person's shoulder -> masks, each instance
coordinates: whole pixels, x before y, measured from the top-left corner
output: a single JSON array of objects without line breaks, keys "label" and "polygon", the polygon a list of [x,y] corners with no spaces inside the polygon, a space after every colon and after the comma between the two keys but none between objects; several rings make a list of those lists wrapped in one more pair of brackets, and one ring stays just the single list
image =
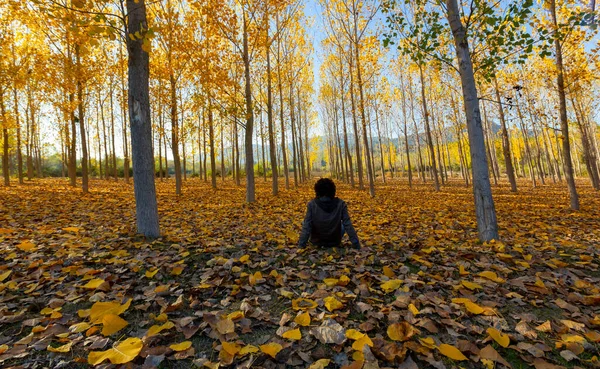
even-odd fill
[{"label": "person's shoulder", "polygon": [[345,206],[346,204],[346,202],[342,199],[338,197],[336,197],[336,199],[338,202],[339,206]]}]

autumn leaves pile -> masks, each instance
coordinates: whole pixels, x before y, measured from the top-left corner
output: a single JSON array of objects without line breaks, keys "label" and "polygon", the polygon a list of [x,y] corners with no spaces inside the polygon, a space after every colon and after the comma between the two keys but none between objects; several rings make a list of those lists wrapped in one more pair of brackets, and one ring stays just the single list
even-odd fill
[{"label": "autumn leaves pile", "polygon": [[503,241],[478,244],[468,190],[458,185],[438,194],[423,185],[409,190],[402,182],[386,186],[378,200],[340,186],[365,247],[361,250],[294,248],[310,187],[282,193],[275,200],[268,195],[269,187],[260,185],[259,198],[269,199],[250,206],[243,204],[244,189],[232,186],[214,194],[204,182],[189,181],[190,191],[177,199],[169,186],[159,186],[159,203],[166,236],[151,242],[135,235],[131,193],[124,184],[95,183],[104,190],[83,198],[50,180],[22,188],[2,189],[0,209],[0,246],[4,262],[0,267],[0,367],[39,364],[49,367],[90,366],[112,367],[127,363],[147,367],[271,367],[278,365],[301,368],[458,367],[520,367],[553,368],[566,366],[599,367],[600,329],[600,279],[597,219],[600,215],[600,201],[594,191],[581,191],[590,207],[573,214],[554,204],[565,192],[556,186],[515,195],[498,188]]}]

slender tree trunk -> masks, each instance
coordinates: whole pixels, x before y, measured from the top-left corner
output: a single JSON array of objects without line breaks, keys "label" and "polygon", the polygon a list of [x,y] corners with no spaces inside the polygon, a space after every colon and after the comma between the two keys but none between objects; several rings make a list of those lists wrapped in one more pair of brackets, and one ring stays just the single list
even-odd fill
[{"label": "slender tree trunk", "polygon": [[[136,205],[137,231],[148,237],[156,237],[160,236],[154,174],[154,162],[152,148],[152,130],[149,97],[149,54],[142,49],[142,40],[127,38],[127,46],[129,54],[128,68],[129,94],[128,102],[132,142],[132,153],[134,177],[134,190]],[[128,22],[128,31],[133,34],[140,32],[142,27],[147,29],[145,0],[127,0]]]},{"label": "slender tree trunk", "polygon": [[[69,153],[69,162],[68,169],[70,180],[70,184],[72,187],[76,187],[76,179],[77,175],[76,170],[77,170],[76,157],[76,141],[77,136],[76,129],[76,121],[74,111],[70,112],[71,131]],[[69,101],[71,108],[74,100],[74,94],[70,92],[69,97]]]},{"label": "slender tree trunk", "polygon": [[103,102],[104,101],[100,100],[100,115],[102,123],[102,129],[104,152],[105,161],[104,164],[104,178],[107,179],[109,178],[109,159],[107,139],[106,126],[106,122],[104,114],[104,109]]},{"label": "slender tree trunk", "polygon": [[481,241],[489,241],[493,239],[498,239],[498,230],[495,207],[492,195],[487,162],[485,152],[485,147],[477,91],[466,32],[461,20],[457,0],[446,0],[448,21],[454,38],[460,74],[467,119],[473,179],[473,186],[475,206],[479,237]]},{"label": "slender tree trunk", "polygon": [[236,156],[235,162],[236,174],[236,185],[240,186],[241,185],[241,181],[240,174],[241,173],[240,166],[240,155],[239,144],[238,133],[237,118],[235,118],[233,124],[234,122],[234,127],[235,131],[234,140],[235,140],[234,145]]},{"label": "slender tree trunk", "polygon": [[112,163],[113,177],[116,182],[118,179],[118,175],[116,155],[115,132],[114,104],[113,93],[114,95],[113,82],[112,80],[110,81],[111,87],[109,92],[110,98],[110,113],[111,125],[110,129],[111,139],[111,144],[112,148],[111,149],[112,153],[111,157]]},{"label": "slender tree trunk", "polygon": [[218,188],[217,187],[216,170],[216,155],[215,144],[214,123],[212,107],[212,98],[209,94],[208,111],[209,135],[210,154],[211,176],[211,184],[214,189]]},{"label": "slender tree trunk", "polygon": [[488,160],[491,164],[491,171],[493,175],[494,179],[494,183],[497,187],[498,183],[498,179],[496,171],[494,167],[494,163],[495,163],[494,159],[492,155],[491,147],[493,143],[490,139],[490,131],[488,123],[487,113],[486,106],[485,102],[482,101],[483,115],[484,119],[483,123],[485,140],[486,145],[486,149]]},{"label": "slender tree trunk", "polygon": [[171,73],[169,77],[170,85],[170,115],[172,128],[171,133],[172,150],[176,184],[176,195],[181,195],[182,191],[182,182],[181,163],[179,153],[179,139],[178,116],[177,104],[176,89],[176,81],[174,75]]},{"label": "slender tree trunk", "polygon": [[363,131],[363,135],[364,149],[367,160],[367,169],[369,184],[369,192],[371,197],[375,197],[374,178],[374,171],[371,160],[369,160],[370,152],[369,144],[367,134],[367,122],[364,103],[364,96],[362,74],[360,60],[360,55],[358,33],[357,17],[355,14],[354,19],[354,39],[355,43],[354,52],[356,61],[357,81],[359,92],[359,105]]},{"label": "slender tree trunk", "polygon": [[19,184],[23,184],[23,165],[21,145],[22,145],[21,140],[21,134],[20,115],[18,105],[18,94],[16,86],[13,88],[14,108],[15,119],[17,138],[17,172]]},{"label": "slender tree trunk", "polygon": [[[281,125],[281,156],[283,163],[283,174],[285,177],[285,189],[290,190],[290,177],[287,156],[287,149],[285,141],[285,123],[283,119],[283,108],[284,104],[283,99],[283,88],[282,84],[283,78],[281,75],[281,37],[277,37],[277,87],[279,91],[279,121]],[[267,119],[270,119],[270,128],[273,124],[273,107],[271,91],[271,65],[269,35],[269,30],[267,27]],[[273,172],[273,195],[277,195],[277,171],[275,166],[271,165]],[[270,140],[271,130],[269,130],[269,145],[271,145],[271,162],[276,164],[275,151],[275,142]]]},{"label": "slender tree trunk", "polygon": [[530,172],[530,176],[532,180],[533,185],[534,189],[537,185],[535,176],[536,177],[534,168],[533,157],[530,147],[529,142],[529,137],[527,132],[527,128],[524,121],[520,105],[518,99],[515,100],[517,107],[517,111],[519,119],[521,131],[523,136],[526,155],[529,166]]},{"label": "slender tree trunk", "polygon": [[[559,99],[559,111],[562,135],[563,161],[565,175],[567,182],[570,198],[570,206],[572,210],[579,210],[579,198],[576,187],[573,172],[573,168],[570,149],[570,141],[566,102],[562,46],[559,38],[555,38],[555,49],[557,72],[557,87]],[[558,29],[558,25],[556,11],[556,4],[555,0],[549,0],[550,11],[554,27],[554,29]]]},{"label": "slender tree trunk", "polygon": [[225,162],[225,157],[224,148],[225,144],[224,137],[224,126],[223,119],[221,116],[221,120],[220,141],[220,153],[221,179],[223,183],[225,180],[226,173]]},{"label": "slender tree trunk", "polygon": [[504,112],[501,99],[498,85],[497,78],[494,78],[494,82],[496,98],[497,102],[500,119],[501,126],[502,142],[503,152],[507,174],[511,187],[511,192],[517,192],[517,187],[514,169],[513,167],[511,151],[510,145],[510,141],[506,124]]},{"label": "slender tree trunk", "polygon": [[580,133],[584,160],[586,165],[587,172],[593,187],[596,190],[600,189],[600,184],[598,178],[598,173],[596,165],[596,161],[593,152],[591,148],[591,143],[589,138],[588,133],[583,121],[583,112],[577,108],[573,96],[571,100],[575,112],[576,120]]},{"label": "slender tree trunk", "polygon": [[[349,60],[350,89],[351,104],[353,124],[354,137],[355,141],[355,153],[357,162],[358,180],[359,190],[364,190],[363,173],[362,161],[360,148],[358,127],[357,120],[357,113],[356,108],[354,82],[353,59],[352,55],[350,55]],[[352,46],[350,43],[350,48],[349,53],[352,54]]]},{"label": "slender tree trunk", "polygon": [[[129,141],[127,135],[128,126],[126,110],[126,100],[125,79],[124,64],[123,62],[120,63],[121,77],[121,100],[122,98],[121,104],[122,130],[123,140],[124,162],[124,178],[126,183],[129,183],[130,160],[129,155]],[[122,49],[119,45],[119,61],[123,60]],[[165,152],[165,160],[166,158],[166,150]],[[164,172],[162,175],[164,176]],[[164,140],[164,133],[163,138]]]},{"label": "slender tree trunk", "polygon": [[202,157],[206,155],[206,151],[202,151],[202,133],[204,130],[204,126],[203,122],[204,118],[204,108],[201,113],[198,114],[198,179],[201,180],[204,174],[204,171],[202,167]]},{"label": "slender tree trunk", "polygon": [[382,142],[381,132],[380,127],[379,116],[377,106],[375,106],[375,119],[377,132],[378,136],[378,140],[380,152],[380,163],[381,167],[382,179],[383,183],[386,183],[385,169],[384,160],[384,152]]},{"label": "slender tree trunk", "polygon": [[298,85],[297,90],[297,106],[298,112],[297,117],[298,139],[299,167],[300,165],[300,181],[304,182],[306,178],[305,171],[305,152],[303,144],[302,123],[303,122],[302,115],[302,102],[300,92],[300,88]]},{"label": "slender tree trunk", "polygon": [[164,177],[162,161],[162,139],[163,135],[161,131],[162,129],[162,124],[160,123],[161,119],[161,115],[159,112],[158,116],[159,122],[158,139],[158,143],[159,167],[158,179],[159,177],[162,182],[164,178]]},{"label": "slender tree trunk", "polygon": [[[33,108],[32,105],[32,95],[30,87],[28,83],[27,90],[27,107],[25,115],[26,119],[26,157],[27,174],[28,180],[32,179],[34,175],[34,170],[32,157],[33,153],[33,134],[34,128],[33,123],[30,118],[30,114]],[[62,158],[61,165],[62,177],[64,177],[64,152],[61,158]],[[61,151],[64,151],[64,146],[61,140]],[[62,131],[61,134],[62,137]]]},{"label": "slender tree trunk", "polygon": [[252,93],[251,88],[250,67],[250,63],[248,45],[248,36],[247,21],[245,11],[243,11],[243,55],[245,79],[246,120],[245,142],[246,164],[246,200],[249,204],[256,201],[255,192],[254,167],[253,149],[252,147],[253,141],[253,123],[254,119],[253,114]]},{"label": "slender tree trunk", "polygon": [[88,154],[85,125],[84,113],[83,90],[83,84],[81,80],[81,71],[80,48],[78,44],[75,47],[77,67],[78,72],[77,83],[78,117],[80,130],[82,150],[81,167],[82,165],[82,189],[84,194],[89,192],[88,163]]},{"label": "slender tree trunk", "polygon": [[8,128],[6,122],[6,115],[4,97],[4,90],[0,88],[0,112],[2,120],[3,144],[3,151],[2,162],[4,182],[4,186],[10,186],[9,156],[9,141]]},{"label": "slender tree trunk", "polygon": [[419,71],[421,86],[421,92],[423,113],[424,117],[426,134],[426,138],[428,146],[431,163],[430,163],[433,174],[435,190],[439,192],[440,187],[437,168],[436,167],[436,160],[429,120],[429,115],[425,90],[423,71],[423,67],[422,64],[419,64]]}]

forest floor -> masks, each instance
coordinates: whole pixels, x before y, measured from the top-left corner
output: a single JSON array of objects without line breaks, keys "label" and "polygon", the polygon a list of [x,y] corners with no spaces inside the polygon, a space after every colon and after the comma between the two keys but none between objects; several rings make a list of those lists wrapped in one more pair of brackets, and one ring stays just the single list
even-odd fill
[{"label": "forest floor", "polygon": [[187,179],[182,197],[174,194],[174,181],[157,182],[162,238],[150,242],[136,235],[132,184],[92,179],[88,196],[68,186],[66,180],[44,179],[0,190],[0,367],[43,368],[115,367],[112,363],[128,363],[123,367],[168,368],[208,367],[325,368],[511,367],[515,368],[600,367],[600,194],[583,182],[579,183],[582,211],[570,212],[565,184],[533,187],[523,181],[518,194],[510,193],[507,183],[493,188],[502,242],[483,244],[477,241],[472,192],[457,180],[434,193],[431,184],[417,184],[410,190],[405,182],[395,181],[377,185],[375,198],[340,184],[337,195],[345,200],[364,248],[358,251],[342,248],[297,250],[295,245],[307,202],[313,197],[312,183],[271,196],[269,184],[258,178],[256,204],[244,204],[245,190],[229,181],[220,182],[218,191],[198,179]]}]

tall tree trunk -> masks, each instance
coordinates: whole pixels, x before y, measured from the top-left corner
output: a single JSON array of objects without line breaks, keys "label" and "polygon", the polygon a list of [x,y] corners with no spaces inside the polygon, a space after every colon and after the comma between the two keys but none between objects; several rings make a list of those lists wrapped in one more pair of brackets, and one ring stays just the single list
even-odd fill
[{"label": "tall tree trunk", "polygon": [[495,91],[499,114],[500,118],[502,139],[502,145],[507,175],[510,183],[512,192],[517,192],[517,186],[516,182],[515,173],[512,161],[512,156],[510,146],[510,140],[507,129],[505,117],[498,85],[497,79],[498,78],[494,77],[494,81]]},{"label": "tall tree trunk", "polygon": [[[26,118],[26,157],[27,174],[28,180],[32,179],[34,175],[33,158],[33,138],[34,126],[32,121],[30,118],[30,114],[32,114],[33,107],[32,104],[32,95],[30,86],[28,84],[27,89],[27,107],[25,116]],[[64,156],[63,154],[61,164],[62,175],[64,178]],[[64,151],[64,146],[61,141],[61,151]]]},{"label": "tall tree trunk", "polygon": [[596,165],[596,160],[594,156],[594,153],[591,147],[592,144],[590,139],[584,122],[583,121],[583,111],[578,109],[575,103],[575,100],[572,96],[571,100],[575,113],[576,118],[576,122],[580,131],[582,148],[583,150],[583,155],[586,166],[587,171],[591,181],[593,188],[597,190],[600,189],[600,183],[598,177],[598,173]]},{"label": "tall tree trunk", "polygon": [[248,34],[246,14],[243,10],[243,56],[245,79],[246,120],[245,134],[246,174],[246,201],[249,203],[255,202],[255,185],[254,174],[253,141],[253,123],[254,119],[253,114],[252,93],[251,89],[250,66],[250,59],[248,45]]},{"label": "tall tree trunk", "polygon": [[239,148],[238,129],[237,116],[234,120],[234,128],[235,132],[234,139],[235,159],[236,181],[236,185],[240,186],[241,185],[241,181],[240,174],[241,173],[240,166],[240,152]]},{"label": "tall tree trunk", "polygon": [[182,190],[182,182],[181,163],[179,153],[179,139],[178,116],[177,104],[176,87],[176,81],[174,75],[171,73],[169,77],[170,85],[170,115],[172,127],[171,133],[172,149],[174,167],[176,183],[176,194],[181,196]]},{"label": "tall tree trunk", "polygon": [[459,67],[467,120],[473,178],[473,185],[475,208],[480,241],[489,241],[493,239],[498,239],[498,228],[494,203],[492,195],[487,162],[477,91],[466,32],[461,20],[457,0],[446,0],[448,21],[450,25],[454,39]]},{"label": "tall tree trunk", "polygon": [[108,145],[107,141],[108,141],[106,129],[106,122],[104,113],[104,109],[103,100],[100,100],[100,113],[102,124],[102,130],[104,149],[105,162],[104,163],[104,178],[108,180],[109,176],[109,160]]},{"label": "tall tree trunk", "polygon": [[489,126],[489,122],[487,116],[486,104],[482,100],[483,116],[484,117],[483,124],[484,132],[486,147],[487,156],[489,161],[491,165],[491,171],[493,175],[494,179],[494,183],[497,187],[498,183],[498,178],[497,173],[495,167],[495,162],[494,158],[492,154],[491,146],[493,145],[493,141],[491,140],[491,136]]},{"label": "tall tree trunk", "polygon": [[350,51],[349,49],[350,57],[348,58],[349,64],[350,86],[351,107],[352,111],[353,127],[355,143],[355,153],[357,162],[358,180],[359,190],[364,190],[363,171],[361,153],[359,139],[359,134],[357,120],[357,115],[355,98],[353,62],[352,51],[352,46],[350,43]]},{"label": "tall tree trunk", "polygon": [[[160,121],[162,120],[161,115],[159,111],[158,117],[159,121],[158,138],[158,142],[159,168],[158,179],[159,177],[162,182],[164,180],[164,176],[162,158],[162,140],[163,136],[162,131],[162,125]],[[165,154],[166,156],[166,151]]]},{"label": "tall tree trunk", "polygon": [[197,140],[198,142],[198,163],[199,169],[198,167],[199,173],[198,177],[200,181],[203,177],[203,168],[202,164],[203,160],[203,155],[207,155],[206,154],[202,149],[202,132],[204,128],[203,119],[204,121],[204,109],[198,116]]},{"label": "tall tree trunk", "polygon": [[224,137],[224,128],[225,130],[223,119],[221,116],[221,120],[220,141],[220,154],[221,178],[222,182],[224,182],[226,174],[225,161],[225,157],[224,148],[225,144]]},{"label": "tall tree trunk", "polygon": [[214,121],[212,107],[212,97],[209,93],[208,104],[208,111],[209,133],[210,154],[211,176],[211,184],[214,189],[218,188],[217,187],[216,170],[216,157],[215,142],[214,125]]},{"label": "tall tree trunk", "polygon": [[525,150],[530,171],[530,176],[532,180],[533,186],[534,188],[537,185],[534,167],[533,158],[529,143],[529,138],[526,125],[525,124],[518,98],[516,98],[515,101],[520,124],[520,126],[524,141]]},{"label": "tall tree trunk", "polygon": [[79,43],[75,47],[76,58],[78,74],[76,86],[77,88],[78,112],[78,116],[80,131],[82,151],[81,165],[82,167],[82,187],[83,193],[89,193],[88,162],[88,154],[85,125],[84,112],[83,89],[83,84],[81,80],[82,71],[81,71],[80,48]]},{"label": "tall tree trunk", "polygon": [[[280,114],[281,136],[281,144],[283,169],[285,180],[285,186],[286,190],[289,189],[289,173],[285,135],[284,109],[283,90],[282,84],[281,63],[280,49],[281,45],[281,32],[277,44],[277,70],[278,88],[280,105],[279,110]],[[269,52],[267,52],[267,67],[270,71],[270,61]],[[268,82],[268,86],[270,86],[270,73],[267,74]],[[272,148],[272,162],[273,160],[273,155],[275,147]],[[276,171],[273,175],[274,181],[276,178]],[[270,91],[270,87],[268,87],[268,91]],[[269,92],[268,97],[271,96]],[[278,24],[278,17],[277,22]]]},{"label": "tall tree trunk", "polygon": [[15,120],[17,137],[17,171],[19,184],[23,184],[23,165],[21,145],[22,145],[21,140],[21,134],[20,115],[18,105],[18,95],[16,85],[13,89],[14,107]]},{"label": "tall tree trunk", "polygon": [[346,118],[345,98],[344,81],[344,76],[342,56],[342,51],[341,46],[339,49],[340,53],[339,62],[340,77],[341,79],[340,83],[341,89],[340,97],[341,103],[341,112],[342,118],[344,139],[345,155],[348,168],[350,183],[353,188],[355,187],[354,171],[351,152],[350,151],[348,138]]},{"label": "tall tree trunk", "polygon": [[[71,133],[69,145],[69,162],[68,169],[70,180],[70,185],[74,188],[76,185],[76,178],[77,174],[76,172],[77,168],[76,159],[76,139],[77,135],[76,130],[76,121],[74,111],[70,110]],[[69,104],[71,110],[72,108],[74,98],[74,94],[70,92],[69,97]]]},{"label": "tall tree trunk", "polygon": [[[124,63],[120,61],[121,77],[121,102],[122,130],[123,140],[124,162],[123,164],[124,168],[124,178],[126,183],[129,183],[130,159],[129,156],[129,141],[127,135],[127,130],[128,126],[126,110],[126,99],[127,99],[125,87],[125,80]],[[119,61],[123,60],[122,51],[121,45],[119,48]],[[165,152],[165,160],[166,158],[166,150]],[[164,133],[163,135],[163,141],[164,139]],[[164,176],[164,172],[162,175]]]},{"label": "tall tree trunk", "polygon": [[358,33],[357,15],[355,13],[354,18],[354,40],[355,42],[354,53],[356,61],[357,81],[359,92],[359,104],[362,124],[364,148],[367,160],[367,169],[369,184],[369,192],[371,197],[375,197],[374,178],[374,171],[372,163],[369,159],[370,153],[369,142],[367,135],[367,123],[365,109],[363,85],[362,74],[360,60],[360,55]]},{"label": "tall tree trunk", "polygon": [[4,182],[4,186],[10,186],[9,156],[9,141],[8,128],[6,122],[6,115],[4,99],[4,90],[0,88],[0,112],[2,120],[3,144],[3,151],[2,162]]},{"label": "tall tree trunk", "polygon": [[429,115],[425,90],[423,71],[423,65],[419,63],[419,70],[421,89],[422,105],[425,124],[426,136],[431,162],[431,169],[433,173],[435,190],[439,192],[440,187],[438,175],[438,171],[436,165],[436,160],[429,120]]},{"label": "tall tree trunk", "polygon": [[[576,187],[573,172],[573,166],[571,158],[569,130],[567,112],[565,89],[564,73],[562,49],[561,42],[558,37],[555,40],[555,47],[557,74],[557,87],[559,99],[559,108],[562,137],[563,159],[564,170],[570,197],[570,206],[572,210],[579,210],[579,198]],[[550,11],[553,23],[554,29],[558,30],[558,25],[556,11],[556,4],[555,0],[549,0]]]},{"label": "tall tree trunk", "polygon": [[[149,97],[149,55],[142,48],[142,40],[127,38],[127,46],[129,54],[128,68],[129,94],[128,101],[132,143],[132,152],[134,179],[134,190],[136,205],[137,231],[147,237],[156,237],[160,236],[154,173],[154,162],[152,148],[152,130]],[[128,22],[128,33],[142,32],[142,28],[147,29],[145,0],[127,0]]]},{"label": "tall tree trunk", "polygon": [[117,163],[116,156],[115,132],[114,103],[114,97],[113,99],[114,91],[112,78],[110,82],[111,86],[109,92],[110,102],[110,113],[111,125],[110,129],[111,139],[111,154],[113,177],[116,182],[118,179]]},{"label": "tall tree trunk", "polygon": [[384,158],[384,152],[382,142],[381,132],[380,127],[379,116],[378,112],[377,105],[375,105],[375,116],[376,128],[378,137],[378,141],[380,153],[380,163],[381,167],[382,179],[383,183],[386,183],[385,169]]}]

